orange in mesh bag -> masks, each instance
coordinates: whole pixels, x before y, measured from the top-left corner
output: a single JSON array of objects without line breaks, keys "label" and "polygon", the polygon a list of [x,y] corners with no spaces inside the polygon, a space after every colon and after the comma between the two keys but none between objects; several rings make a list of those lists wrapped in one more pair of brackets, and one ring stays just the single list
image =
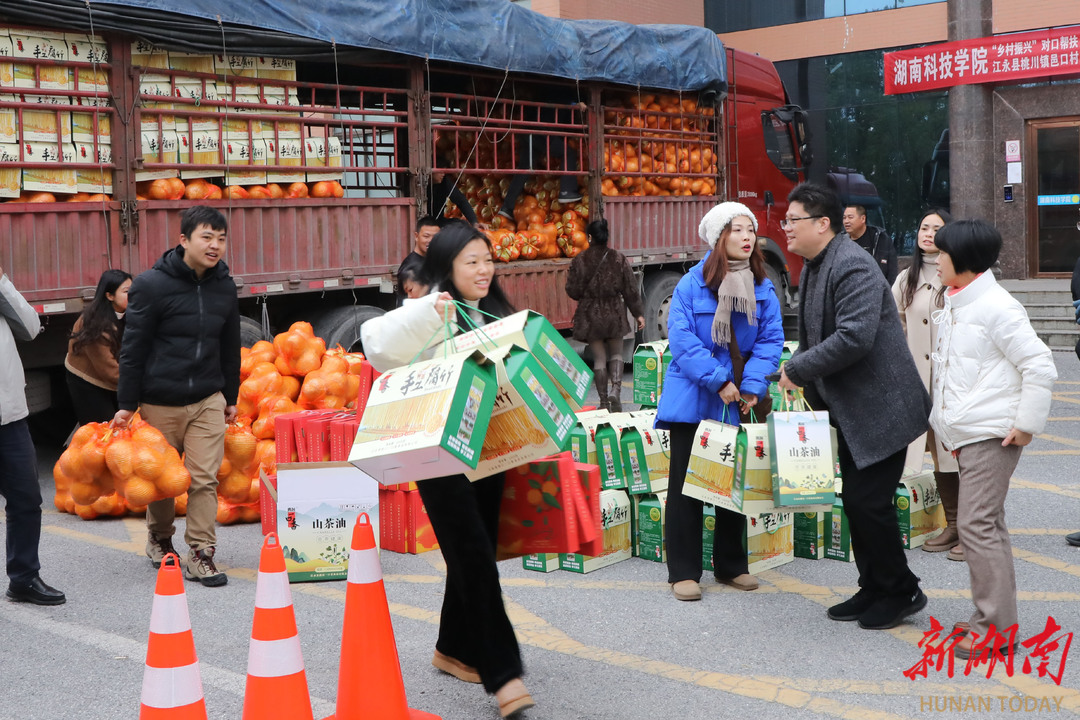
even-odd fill
[{"label": "orange in mesh bag", "polygon": [[251,348],[241,348],[241,358],[240,375],[241,381],[246,380],[250,375],[254,367],[261,363],[274,363],[277,356],[277,352],[272,343],[268,341],[262,340],[253,344]]},{"label": "orange in mesh bag", "polygon": [[269,439],[274,437],[274,419],[277,415],[299,411],[298,405],[287,397],[278,395],[263,397],[258,406],[259,413],[257,418],[252,424],[252,431],[256,438],[263,439]]},{"label": "orange in mesh bag", "polygon": [[278,354],[275,363],[281,375],[293,375],[302,377],[320,368],[326,348],[323,340],[315,336],[310,323],[300,321],[293,324],[287,332],[277,335],[274,339],[274,347]]},{"label": "orange in mesh bag", "polygon": [[241,383],[238,393],[237,406],[238,414],[242,417],[254,419],[258,414],[258,404],[264,397],[275,395],[283,395],[284,381],[276,366],[271,362],[263,362],[255,365],[247,378]]},{"label": "orange in mesh bag", "polygon": [[354,406],[359,386],[359,377],[351,373],[349,363],[341,351],[332,351],[325,354],[321,367],[307,375],[301,388],[298,404],[302,409],[319,409],[336,410],[346,408],[351,402]]}]

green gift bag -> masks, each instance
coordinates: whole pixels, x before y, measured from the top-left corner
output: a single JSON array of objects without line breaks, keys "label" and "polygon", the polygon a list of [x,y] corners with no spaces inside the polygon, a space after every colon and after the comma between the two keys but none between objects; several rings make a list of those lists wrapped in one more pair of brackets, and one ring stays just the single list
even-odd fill
[{"label": "green gift bag", "polygon": [[730,496],[725,497],[718,505],[748,515],[755,515],[774,512],[776,508],[773,497],[771,461],[772,454],[768,423],[757,423],[752,408],[750,414],[751,422],[740,425],[736,443],[735,469]]}]

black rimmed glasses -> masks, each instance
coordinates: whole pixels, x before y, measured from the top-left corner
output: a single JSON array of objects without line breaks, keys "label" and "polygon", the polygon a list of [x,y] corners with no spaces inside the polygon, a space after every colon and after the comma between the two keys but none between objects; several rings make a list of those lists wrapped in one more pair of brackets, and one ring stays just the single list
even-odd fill
[{"label": "black rimmed glasses", "polygon": [[812,216],[795,217],[782,219],[779,225],[783,228],[787,228],[793,226],[795,222],[802,220],[811,219],[818,219],[824,217],[823,215],[810,215]]}]

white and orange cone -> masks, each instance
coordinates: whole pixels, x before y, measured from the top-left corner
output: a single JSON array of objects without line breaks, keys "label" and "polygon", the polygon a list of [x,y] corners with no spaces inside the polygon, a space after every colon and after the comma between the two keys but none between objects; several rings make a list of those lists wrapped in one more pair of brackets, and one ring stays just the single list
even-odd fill
[{"label": "white and orange cone", "polygon": [[440,720],[439,716],[409,708],[407,702],[373,529],[366,513],[360,513],[354,527],[348,569],[347,592],[342,636],[336,712],[325,720]]},{"label": "white and orange cone", "polygon": [[292,720],[313,720],[313,714],[283,552],[276,533],[270,533],[265,537],[262,549],[256,589],[256,602],[249,651],[248,668],[242,720],[276,720],[283,717]]},{"label": "white and orange cone", "polygon": [[207,715],[185,593],[183,576],[178,557],[171,552],[163,560],[158,573],[152,609],[148,643],[141,697],[140,720],[207,720]]}]

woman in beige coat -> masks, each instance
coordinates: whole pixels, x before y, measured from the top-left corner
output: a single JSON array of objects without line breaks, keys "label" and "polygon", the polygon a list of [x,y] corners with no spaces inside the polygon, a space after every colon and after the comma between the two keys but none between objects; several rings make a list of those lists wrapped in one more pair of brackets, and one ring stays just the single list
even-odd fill
[{"label": "woman in beige coat", "polygon": [[[900,273],[891,287],[911,352],[927,390],[931,389],[932,356],[936,343],[937,328],[930,315],[944,306],[942,283],[937,271],[939,251],[934,242],[937,231],[952,219],[945,210],[930,210],[921,220],[911,266]],[[949,559],[962,561],[964,557],[956,525],[959,484],[958,464],[951,453],[944,448],[932,430],[910,445],[905,465],[909,468],[922,469],[925,450],[931,451],[935,468],[935,478],[946,520],[946,527],[943,533],[925,543],[922,549],[928,552],[949,551]]]}]

